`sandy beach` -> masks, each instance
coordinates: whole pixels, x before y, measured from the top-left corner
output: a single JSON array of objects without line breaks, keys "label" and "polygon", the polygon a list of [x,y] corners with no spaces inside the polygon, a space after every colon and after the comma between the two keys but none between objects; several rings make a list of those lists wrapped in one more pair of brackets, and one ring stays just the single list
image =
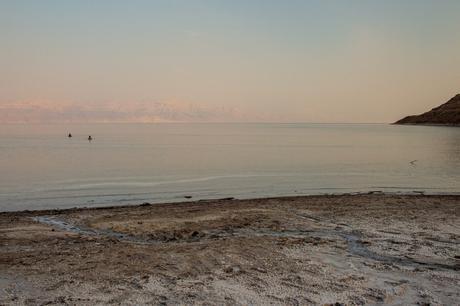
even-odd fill
[{"label": "sandy beach", "polygon": [[203,305],[366,305],[378,304],[399,305],[458,305],[460,298],[460,196],[445,196],[363,194],[357,195],[293,197],[244,200],[229,199],[170,204],[160,204],[104,208],[14,212],[0,213],[0,305],[94,305],[98,304],[135,305],[143,304],[164,305],[198,304]]}]

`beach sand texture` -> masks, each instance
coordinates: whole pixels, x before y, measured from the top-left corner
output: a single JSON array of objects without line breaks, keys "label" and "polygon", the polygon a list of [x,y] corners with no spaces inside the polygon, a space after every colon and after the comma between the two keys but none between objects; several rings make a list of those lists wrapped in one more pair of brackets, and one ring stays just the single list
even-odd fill
[{"label": "beach sand texture", "polygon": [[242,200],[220,200],[110,208],[0,213],[0,305],[94,305],[98,304],[137,305],[141,304],[172,305],[196,304],[205,305],[320,305],[338,303],[349,305],[389,304],[394,305],[458,305],[460,300],[460,196],[445,196],[363,194],[357,195],[295,197]]}]

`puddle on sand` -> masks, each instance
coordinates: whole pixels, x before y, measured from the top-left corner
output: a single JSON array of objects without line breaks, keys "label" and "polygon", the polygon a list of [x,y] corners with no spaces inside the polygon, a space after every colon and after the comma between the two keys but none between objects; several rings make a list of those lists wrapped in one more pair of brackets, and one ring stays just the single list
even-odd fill
[{"label": "puddle on sand", "polygon": [[80,225],[73,224],[65,220],[56,217],[50,216],[40,216],[34,217],[32,219],[43,224],[45,224],[67,231],[72,232],[83,235],[92,236],[99,236],[113,238],[120,240],[138,243],[145,244],[154,243],[154,241],[150,241],[147,239],[139,238],[125,234],[106,229],[97,229],[84,226]]},{"label": "puddle on sand", "polygon": [[76,225],[55,216],[36,216],[32,220],[64,230],[84,235],[114,238],[118,240],[141,244],[157,244],[171,242],[193,242],[205,239],[220,239],[233,237],[237,238],[258,237],[265,237],[310,238],[329,238],[340,237],[346,241],[349,253],[356,256],[371,260],[390,264],[394,264],[413,267],[422,267],[435,270],[440,269],[454,270],[456,271],[460,270],[460,265],[456,264],[451,265],[442,263],[432,262],[423,262],[408,258],[404,258],[379,254],[368,249],[361,240],[361,235],[359,232],[327,229],[323,230],[282,230],[276,231],[267,229],[245,230],[232,230],[228,231],[222,230],[203,231],[204,236],[188,238],[174,237],[168,240],[162,239],[154,239],[143,237],[133,236],[106,229],[96,229],[81,225]]}]

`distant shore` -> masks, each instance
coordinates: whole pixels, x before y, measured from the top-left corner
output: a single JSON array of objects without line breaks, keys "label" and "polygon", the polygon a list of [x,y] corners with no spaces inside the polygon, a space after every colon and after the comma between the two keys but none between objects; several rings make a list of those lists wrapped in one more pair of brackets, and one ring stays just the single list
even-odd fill
[{"label": "distant shore", "polygon": [[460,127],[460,124],[450,124],[432,123],[402,123],[394,122],[396,123],[391,123],[391,125],[416,126],[425,126],[442,127]]},{"label": "distant shore", "polygon": [[424,113],[419,115],[413,115],[407,116],[394,123],[396,124],[426,125],[437,125],[456,126],[460,126],[460,94],[457,94],[448,101],[447,102]]},{"label": "distant shore", "polygon": [[460,300],[460,195],[416,195],[359,194],[355,195],[282,197],[244,200],[228,199],[134,206],[36,211],[0,212],[0,304],[115,304],[186,304],[255,305],[278,304],[289,305],[322,304],[437,304],[452,305]]}]

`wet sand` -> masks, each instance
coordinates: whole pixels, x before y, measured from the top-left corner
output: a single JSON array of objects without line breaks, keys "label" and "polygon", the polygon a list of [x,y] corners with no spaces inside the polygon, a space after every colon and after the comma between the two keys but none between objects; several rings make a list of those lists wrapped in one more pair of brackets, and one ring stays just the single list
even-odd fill
[{"label": "wet sand", "polygon": [[349,305],[389,304],[394,305],[458,305],[460,300],[460,196],[415,196],[368,194],[358,195],[295,197],[243,200],[220,200],[105,208],[0,213],[0,304],[13,305],[82,305],[111,304],[136,305],[143,304],[166,305],[189,304],[212,305],[320,305],[338,303]]}]

